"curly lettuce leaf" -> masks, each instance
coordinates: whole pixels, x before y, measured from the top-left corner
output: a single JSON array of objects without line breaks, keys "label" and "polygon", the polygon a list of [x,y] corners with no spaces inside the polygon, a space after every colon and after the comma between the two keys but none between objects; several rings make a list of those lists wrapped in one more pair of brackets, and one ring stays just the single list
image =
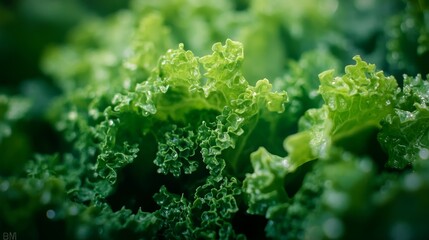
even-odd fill
[{"label": "curly lettuce leaf", "polygon": [[[52,122],[64,136],[65,142],[58,142],[58,155],[37,155],[16,177],[0,178],[1,230],[16,231],[23,238],[126,239],[231,239],[249,237],[268,221],[265,237],[299,239],[364,238],[375,232],[377,238],[399,235],[403,238],[422,238],[426,235],[427,197],[427,133],[427,88],[407,83],[420,80],[407,80],[403,92],[399,94],[395,82],[356,57],[356,66],[347,66],[344,76],[336,77],[329,71],[322,74],[320,92],[316,74],[339,64],[330,55],[347,62],[350,54],[363,54],[390,72],[397,70],[392,62],[385,63],[385,19],[401,6],[398,2],[320,0],[317,5],[311,0],[296,2],[272,0],[212,0],[206,1],[184,0],[134,0],[130,9],[106,18],[82,18],[84,24],[73,32],[66,46],[51,49],[43,65],[63,93],[48,111]],[[399,52],[392,51],[392,60],[400,62],[407,71],[425,71],[427,51],[427,3],[413,0],[408,2],[407,14],[397,23]],[[16,169],[22,170],[17,161],[26,144],[21,145],[26,129],[20,129],[24,113],[0,123],[0,159],[12,159]],[[370,155],[376,163],[384,163],[386,155],[374,156],[373,147],[378,151],[373,134],[380,130],[379,139],[389,156],[387,172],[381,164],[375,165],[362,156]],[[19,18],[6,7],[6,22]],[[213,45],[211,52],[208,45],[229,38],[237,39],[244,44],[229,40]],[[7,104],[0,96],[0,119]],[[5,111],[29,110],[18,104]],[[0,167],[2,175],[12,175],[9,167]],[[263,76],[279,78],[272,86]],[[266,217],[245,215],[246,210]],[[241,183],[253,165],[254,171]],[[19,149],[17,155],[9,149]],[[249,202],[248,210],[242,200]]]},{"label": "curly lettuce leaf", "polygon": [[[228,149],[241,148],[252,131],[262,111],[275,112],[282,112],[288,96],[283,92],[278,93],[272,92],[272,85],[265,79],[258,81],[255,86],[249,85],[240,70],[243,59],[243,49],[240,43],[228,39],[224,45],[217,43],[212,46],[213,53],[200,58],[196,57],[181,44],[178,49],[170,50],[160,58],[158,66],[147,80],[137,84],[134,90],[124,94],[117,94],[113,100],[113,106],[106,109],[105,114],[106,118],[99,126],[101,146],[95,167],[100,177],[108,179],[114,185],[119,173],[124,166],[137,161],[145,165],[155,164],[158,174],[171,175],[175,177],[192,176],[206,184],[188,189],[189,193],[195,192],[195,196],[177,197],[167,192],[167,187],[161,188],[161,192],[155,195],[155,199],[160,208],[160,213],[166,221],[161,231],[170,236],[226,239],[236,235],[229,221],[237,210],[237,198],[241,192],[238,180],[226,178],[227,174],[235,174],[238,170],[239,155],[226,155]],[[146,135],[153,135],[157,141],[157,150],[155,159],[148,159],[144,150],[132,156],[128,154],[125,145],[136,146],[136,151],[146,144],[144,140]],[[182,211],[174,212],[178,203],[183,203]],[[209,171],[207,176],[200,175],[205,168]],[[139,131],[129,132],[130,127]]]},{"label": "curly lettuce leaf", "polygon": [[264,214],[268,208],[272,207],[287,201],[289,198],[283,186],[283,182],[284,178],[287,173],[287,166],[283,165],[286,163],[284,159],[278,156],[271,154],[264,148],[260,148],[251,154],[251,161],[254,172],[252,175],[247,175],[242,187],[245,189],[248,196],[249,207],[246,212],[253,214]]},{"label": "curly lettuce leaf", "polygon": [[169,193],[165,187],[161,187],[160,192],[155,194],[154,198],[161,209],[156,212],[162,222],[162,227],[165,228],[164,236],[168,238],[177,239],[241,239],[245,236],[235,233],[229,219],[239,210],[235,198],[241,194],[237,179],[224,178],[218,182],[210,179],[203,185],[197,188],[192,201],[187,200],[185,197]]},{"label": "curly lettuce leaf", "polygon": [[[265,108],[269,111],[281,112],[285,109],[283,105],[287,98],[285,93],[271,93],[272,86],[266,79],[258,81],[255,86],[249,85],[240,71],[241,63],[243,59],[243,49],[240,43],[227,40],[223,46],[219,43],[213,45],[213,54],[199,58],[195,57],[191,51],[185,50],[183,45],[179,45],[179,50],[169,50],[166,55],[160,58],[159,65],[152,73],[148,80],[136,85],[135,91],[131,91],[125,95],[116,95],[113,101],[115,105],[109,114],[114,117],[105,121],[114,125],[123,126],[121,116],[126,117],[131,115],[149,123],[143,124],[140,131],[144,134],[151,131],[153,121],[164,121],[169,120],[178,124],[191,123],[192,127],[187,131],[193,131],[194,139],[200,142],[201,152],[204,162],[213,175],[220,174],[225,166],[225,162],[219,155],[226,149],[235,147],[236,138],[240,137],[243,133],[243,127],[253,122],[260,110]],[[171,159],[177,159],[175,168],[182,166],[184,162],[178,163],[182,159],[175,156],[176,150],[170,148],[161,150],[165,153],[171,151],[167,158],[159,158],[155,161],[158,166],[163,166]],[[103,146],[111,147],[117,142],[106,135]],[[194,166],[184,171],[190,173],[196,170],[196,161],[191,161],[189,166]],[[197,111],[201,111],[201,115],[191,121],[186,120]],[[184,140],[176,139],[174,144],[188,142],[183,135],[179,137]],[[161,172],[175,171],[177,177],[179,169],[166,170],[161,168]],[[200,61],[205,73],[200,73]],[[174,134],[170,130],[165,137]],[[166,146],[160,145],[160,150]],[[196,145],[189,148],[195,149]],[[107,131],[115,131],[114,128]]]},{"label": "curly lettuce leaf", "polygon": [[283,89],[288,93],[289,101],[286,105],[288,121],[294,124],[296,124],[301,116],[310,108],[320,108],[324,103],[319,91],[320,81],[318,77],[319,74],[327,69],[338,69],[340,66],[338,59],[325,49],[322,48],[306,52],[302,55],[298,61],[291,61],[288,63],[286,72],[284,76],[276,79],[273,82],[274,89]]},{"label": "curly lettuce leaf", "polygon": [[[131,216],[129,210],[141,207],[151,226],[153,222],[164,221],[158,228],[149,227],[154,235],[159,234],[176,238],[209,238],[226,239],[240,237],[231,224],[231,220],[237,211],[241,195],[241,182],[232,176],[244,174],[240,166],[248,159],[241,155],[245,145],[252,141],[250,137],[257,123],[269,113],[282,113],[287,99],[286,92],[273,92],[273,87],[267,79],[258,80],[254,86],[248,83],[241,70],[244,57],[242,44],[231,40],[213,45],[211,54],[201,57],[196,56],[181,43],[177,49],[170,49],[160,56],[155,65],[151,65],[158,48],[144,41],[149,38],[141,28],[152,21],[161,29],[162,22],[158,15],[150,15],[142,19],[139,30],[135,32],[132,48],[134,52],[129,56],[117,57],[124,60],[125,64],[112,67],[115,73],[106,75],[104,81],[112,81],[112,88],[102,87],[96,92],[91,91],[100,82],[96,79],[69,86],[67,95],[57,101],[56,113],[51,117],[58,120],[58,128],[65,132],[66,139],[73,144],[72,151],[61,159],[70,168],[63,179],[71,196],[75,201],[96,209],[105,209],[103,203],[113,201],[123,203],[125,208],[115,204],[103,211],[100,221],[104,221],[104,216],[111,216],[120,222],[106,226],[105,230],[115,234],[128,224],[118,216]],[[131,193],[124,184],[132,180],[134,188],[141,188],[142,194]],[[80,77],[89,79],[93,74],[82,75],[71,72],[71,78]],[[185,178],[188,184],[181,186],[176,184]],[[153,187],[145,186],[152,181],[159,181]],[[55,170],[48,170],[48,174],[54,174]],[[161,30],[159,37],[167,32]],[[94,68],[92,63],[85,63]],[[56,167],[49,165],[48,169]],[[178,204],[182,204],[179,211]]]},{"label": "curly lettuce leaf", "polygon": [[[354,57],[356,65],[350,65],[345,68],[345,74],[341,77],[334,77],[333,69],[324,72],[319,75],[321,83],[319,90],[325,103],[320,109],[314,110],[310,110],[300,122],[300,132],[287,138],[284,143],[286,149],[292,157],[288,160],[293,164],[297,162],[299,164],[319,157],[323,157],[331,145],[339,145],[343,147],[347,150],[352,150],[356,151],[365,146],[365,132],[375,128],[381,128],[380,121],[386,116],[393,111],[393,109],[397,88],[397,83],[394,77],[390,76],[386,77],[382,71],[376,71],[375,65],[366,63],[358,56]],[[299,150],[301,147],[296,144],[296,138],[303,135],[303,145],[308,144],[311,150],[311,154],[307,156],[303,155],[295,155],[294,151]],[[342,145],[341,141],[345,139],[349,142],[351,136],[355,137],[357,141],[351,146]],[[306,138],[306,134],[312,135]],[[361,133],[364,134],[361,139]]]},{"label": "curly lettuce leaf", "polygon": [[389,158],[386,164],[388,168],[401,169],[413,166],[422,160],[429,159],[429,145],[428,136],[429,125],[428,121],[429,117],[429,82],[419,75],[415,77],[405,76],[403,88],[398,97],[398,101],[393,113],[389,114],[384,120],[382,125],[382,129],[378,136],[379,141],[388,154]]},{"label": "curly lettuce leaf", "polygon": [[[329,153],[332,148],[339,148],[348,151],[358,152],[367,145],[368,133],[381,127],[380,121],[392,112],[397,89],[396,80],[392,77],[385,77],[383,72],[374,70],[376,66],[363,61],[358,55],[354,59],[357,64],[346,66],[344,75],[340,77],[334,77],[333,69],[319,74],[321,84],[319,90],[325,103],[321,108],[308,110],[299,122],[299,132],[287,137],[284,142],[284,147],[289,154],[284,158],[270,154],[253,154],[252,163],[255,172],[247,174],[244,184],[245,191],[249,196],[249,213],[262,214],[279,204],[268,206],[263,197],[257,195],[262,192],[269,192],[273,195],[284,195],[283,180],[287,174],[292,172],[305,163],[320,158],[324,159],[329,157]],[[353,142],[352,146],[343,143],[346,138],[348,143]],[[266,181],[266,179],[276,179],[276,181]]]}]

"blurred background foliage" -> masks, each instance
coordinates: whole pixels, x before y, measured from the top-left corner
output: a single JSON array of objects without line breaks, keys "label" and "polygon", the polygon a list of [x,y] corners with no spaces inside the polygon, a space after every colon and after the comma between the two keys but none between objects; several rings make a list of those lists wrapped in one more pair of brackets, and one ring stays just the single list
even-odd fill
[{"label": "blurred background foliage", "polygon": [[60,144],[55,132],[46,119],[46,113],[49,109],[49,105],[53,98],[62,92],[53,82],[52,79],[41,70],[41,58],[48,47],[63,43],[69,38],[69,33],[72,28],[92,17],[101,17],[106,16],[128,6],[128,1],[103,0],[67,0],[63,1],[47,0],[7,0],[0,2],[0,64],[1,68],[0,91],[0,174],[7,176],[17,173],[34,152],[49,153],[58,151]]},{"label": "blurred background foliage", "polygon": [[107,1],[95,0],[86,1],[82,0],[66,0],[61,2],[53,0],[7,0],[0,3],[0,63],[2,67],[2,72],[1,87],[2,92],[16,93],[20,91],[20,84],[25,81],[36,78],[43,78],[47,80],[40,68],[40,59],[47,46],[61,43],[65,41],[71,28],[93,15],[100,16],[106,16],[128,6],[128,1],[119,1],[109,0]]}]

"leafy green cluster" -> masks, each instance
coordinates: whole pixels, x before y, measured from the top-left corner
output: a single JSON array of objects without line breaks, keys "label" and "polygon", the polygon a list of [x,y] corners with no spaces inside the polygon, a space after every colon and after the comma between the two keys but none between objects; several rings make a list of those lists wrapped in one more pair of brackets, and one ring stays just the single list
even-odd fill
[{"label": "leafy green cluster", "polygon": [[[283,143],[288,155],[283,157],[272,154],[261,148],[250,156],[254,172],[247,175],[243,186],[247,195],[249,207],[246,212],[265,216],[269,220],[266,229],[267,236],[274,238],[301,239],[358,239],[367,236],[364,229],[370,229],[374,237],[381,237],[387,235],[421,239],[425,234],[423,223],[414,220],[404,223],[400,222],[403,214],[407,217],[420,216],[417,209],[428,203],[423,193],[427,187],[426,165],[427,153],[427,111],[426,106],[428,94],[427,81],[418,76],[415,78],[405,77],[403,89],[399,88],[394,78],[384,76],[383,72],[375,70],[375,66],[362,61],[359,57],[355,57],[356,64],[347,66],[343,77],[334,77],[333,71],[326,71],[319,75],[321,81],[319,90],[325,102],[320,108],[308,110],[299,122],[299,131],[287,137]],[[290,182],[296,171],[307,171],[298,192],[292,192],[294,187]],[[412,201],[416,201],[417,207],[406,214],[399,208],[390,208],[403,201]],[[388,161],[379,160],[381,147],[388,153]],[[388,213],[388,220],[379,225],[375,224]],[[398,175],[391,172],[391,169],[402,169],[402,173]],[[404,169],[412,166],[413,172]],[[396,194],[404,194],[403,198]],[[402,227],[406,228],[402,233]]]},{"label": "leafy green cluster", "polygon": [[[387,165],[392,168],[401,169],[411,167],[420,160],[424,160],[428,159],[428,132],[429,126],[427,122],[429,115],[429,110],[427,105],[429,102],[428,94],[429,90],[429,82],[419,75],[415,77],[404,76],[404,86],[398,97],[397,109],[395,107],[395,112],[388,115],[383,124],[383,128],[378,137],[381,144],[389,155],[389,159]],[[415,131],[415,129],[420,129],[420,131]]]},{"label": "leafy green cluster", "polygon": [[[177,50],[168,50],[159,60],[146,79],[141,79],[140,67],[120,73],[106,65],[106,74],[112,77],[124,74],[126,79],[136,83],[133,88],[112,85],[110,88],[95,88],[103,78],[91,77],[94,72],[90,69],[83,72],[84,77],[72,71],[71,76],[76,76],[76,86],[63,86],[67,94],[57,101],[56,111],[51,114],[72,145],[69,153],[54,158],[41,156],[36,163],[32,162],[27,169],[31,178],[55,178],[61,186],[59,199],[69,196],[73,201],[65,206],[54,205],[49,211],[56,213],[53,218],[66,221],[68,216],[57,213],[76,203],[83,214],[91,207],[100,214],[100,221],[108,221],[112,214],[118,219],[118,223],[89,225],[88,233],[77,237],[84,239],[94,237],[95,228],[103,229],[97,237],[115,237],[135,222],[134,218],[141,219],[147,226],[134,229],[131,236],[149,236],[154,239],[158,234],[168,238],[217,238],[224,239],[235,238],[236,234],[231,224],[232,215],[238,211],[237,197],[241,195],[240,184],[234,175],[240,172],[241,156],[227,150],[241,148],[247,144],[246,139],[262,116],[271,112],[283,113],[287,95],[283,92],[272,92],[272,85],[265,79],[257,81],[255,86],[249,85],[240,71],[243,59],[243,49],[240,43],[228,39],[225,44],[217,43],[213,45],[213,54],[197,58],[181,44]],[[137,213],[125,208],[115,211],[108,205],[110,198],[123,191],[120,181],[127,176],[123,169],[131,164],[135,175],[133,181],[138,181],[143,187],[154,184],[151,178],[161,174],[177,178],[192,178],[193,184],[187,187],[185,196],[176,195],[174,186],[170,189],[164,185],[158,186],[160,191],[144,193],[142,201],[126,206],[132,209],[139,209]],[[90,83],[79,83],[82,79],[91,79]],[[52,55],[53,60],[63,56]],[[56,161],[46,165],[42,163],[48,161]],[[159,209],[153,209],[154,202]],[[10,226],[14,226],[15,222],[9,222]],[[80,211],[73,214],[81,216]]]},{"label": "leafy green cluster", "polygon": [[[132,0],[129,8],[104,17],[83,10],[82,23],[72,30],[65,44],[48,48],[41,62],[42,68],[58,89],[56,98],[44,84],[22,83],[22,93],[15,89],[0,89],[0,230],[27,239],[364,239],[424,239],[428,233],[426,226],[429,204],[427,193],[429,189],[429,85],[425,58],[427,53],[427,3],[423,1],[369,0],[365,1],[311,0],[292,1],[260,0],[162,0],[156,1]],[[23,0],[31,6],[33,0]]]},{"label": "leafy green cluster", "polygon": [[[325,103],[318,109],[309,109],[299,121],[299,131],[287,137],[284,142],[284,147],[289,156],[281,157],[267,153],[265,149],[261,148],[251,156],[252,164],[255,170],[253,174],[248,174],[244,183],[247,193],[251,196],[249,213],[264,214],[277,205],[288,200],[286,190],[283,185],[285,176],[307,162],[317,159],[323,159],[328,158],[332,149],[339,149],[349,152],[364,152],[371,132],[380,127],[380,121],[393,111],[394,100],[397,87],[396,80],[392,77],[385,77],[383,73],[375,70],[375,66],[362,61],[359,57],[355,57],[356,64],[347,66],[343,77],[334,77],[334,72],[330,70],[320,74],[320,92]],[[272,201],[272,204],[267,204],[266,200]]]}]

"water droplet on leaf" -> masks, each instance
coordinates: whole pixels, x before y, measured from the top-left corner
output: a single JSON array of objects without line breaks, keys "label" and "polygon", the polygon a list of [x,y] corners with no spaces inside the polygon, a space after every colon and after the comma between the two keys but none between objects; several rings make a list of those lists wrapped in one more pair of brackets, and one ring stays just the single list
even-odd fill
[{"label": "water droplet on leaf", "polygon": [[391,102],[390,100],[386,100],[386,106],[388,106],[392,103]]},{"label": "water droplet on leaf", "polygon": [[425,148],[421,148],[423,149],[420,149],[419,153],[419,157],[423,160],[425,160],[429,159],[429,149]]},{"label": "water droplet on leaf", "polygon": [[10,185],[9,181],[3,181],[0,185],[0,190],[4,192],[8,190]]},{"label": "water droplet on leaf", "polygon": [[327,104],[330,110],[335,111],[337,109],[337,105],[335,97],[329,97],[327,101]]},{"label": "water droplet on leaf", "polygon": [[412,239],[412,234],[410,226],[406,223],[402,222],[398,222],[392,225],[390,233],[391,239],[396,240],[408,240]]},{"label": "water droplet on leaf", "polygon": [[68,113],[68,119],[72,121],[76,120],[78,116],[77,112],[73,111],[72,111]]},{"label": "water droplet on leaf", "polygon": [[420,188],[421,184],[421,179],[416,173],[412,173],[407,175],[406,175],[404,179],[404,187],[408,190],[412,191],[417,190]]},{"label": "water droplet on leaf", "polygon": [[40,198],[40,200],[42,204],[46,204],[50,202],[51,198],[51,193],[47,191],[43,192]]},{"label": "water droplet on leaf", "polygon": [[346,100],[342,97],[339,96],[338,99],[338,105],[339,111],[343,111],[348,110],[348,108]]},{"label": "water droplet on leaf", "polygon": [[50,209],[48,211],[47,209],[46,215],[48,219],[52,219],[55,218],[56,214],[56,212],[54,210]]},{"label": "water droplet on leaf", "polygon": [[338,219],[334,217],[327,219],[323,224],[323,231],[328,238],[331,239],[336,239],[340,238],[343,234],[344,230],[343,223]]},{"label": "water droplet on leaf", "polygon": [[333,209],[340,210],[338,211],[343,211],[347,209],[349,204],[349,198],[345,193],[334,191],[328,191],[325,196],[325,201],[327,205]]},{"label": "water droplet on leaf", "polygon": [[77,215],[79,211],[77,206],[73,205],[74,206],[69,207],[69,214],[73,216]]}]

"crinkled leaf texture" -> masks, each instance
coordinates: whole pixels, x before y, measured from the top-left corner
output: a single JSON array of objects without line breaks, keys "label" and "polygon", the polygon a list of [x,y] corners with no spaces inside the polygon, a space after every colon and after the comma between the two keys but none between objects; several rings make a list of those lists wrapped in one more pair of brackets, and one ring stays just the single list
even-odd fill
[{"label": "crinkled leaf texture", "polygon": [[[119,144],[115,138],[122,129],[127,126],[122,123],[130,115],[137,121],[141,121],[140,133],[145,135],[152,131],[157,121],[163,124],[173,124],[171,128],[164,128],[161,132],[156,132],[159,141],[158,150],[158,158],[154,161],[160,167],[159,171],[165,173],[171,172],[178,177],[185,165],[184,172],[189,174],[196,170],[198,162],[189,158],[195,155],[196,148],[200,148],[203,160],[212,175],[216,177],[222,172],[226,162],[220,155],[226,149],[235,147],[236,141],[243,133],[243,127],[247,124],[251,124],[262,109],[275,112],[282,112],[287,98],[285,93],[277,93],[271,92],[272,86],[266,79],[258,81],[255,86],[249,85],[241,73],[240,68],[243,57],[243,50],[240,43],[228,40],[224,46],[219,43],[213,44],[213,54],[198,58],[194,56],[192,52],[185,50],[182,43],[177,50],[170,50],[160,59],[158,67],[152,73],[148,80],[137,84],[135,90],[129,92],[125,95],[119,94],[114,97],[113,102],[114,106],[106,112],[107,119],[101,125],[113,125],[105,128],[108,132],[102,140],[107,151]],[[200,62],[206,73],[200,74]],[[99,161],[105,161],[103,156]]]},{"label": "crinkled leaf texture", "polygon": [[[236,167],[238,159],[226,158],[224,153],[226,149],[236,148],[238,144],[244,144],[242,139],[251,132],[262,111],[277,112],[284,112],[284,103],[288,100],[285,92],[278,93],[272,92],[272,85],[265,79],[257,81],[255,86],[249,85],[240,71],[243,58],[243,49],[240,43],[228,39],[225,44],[217,43],[212,46],[213,54],[199,58],[194,56],[192,52],[184,49],[184,45],[180,44],[178,49],[170,50],[160,58],[158,65],[152,72],[148,79],[137,84],[135,89],[124,94],[117,94],[113,99],[113,106],[106,108],[105,119],[98,127],[101,146],[95,169],[99,176],[115,184],[118,173],[124,166],[134,161],[144,161],[144,165],[156,164],[158,173],[178,177],[185,175],[195,176],[196,180],[204,184],[196,187],[194,196],[177,196],[169,191],[164,185],[154,199],[161,209],[154,214],[164,220],[162,226],[165,236],[176,238],[216,238],[225,239],[235,236],[230,220],[238,210],[236,197],[241,194],[241,188],[237,179],[228,177]],[[148,135],[153,135],[157,141],[156,159],[146,159],[144,152],[139,153],[139,146],[147,144],[141,140]],[[199,176],[204,169],[208,170],[207,176]]]},{"label": "crinkled leaf texture", "polygon": [[[320,92],[325,104],[316,109],[309,109],[299,121],[299,132],[287,137],[284,142],[284,147],[288,153],[285,158],[270,154],[263,148],[252,154],[252,164],[254,172],[247,175],[244,184],[244,188],[248,196],[249,213],[258,214],[265,214],[271,208],[288,201],[284,185],[285,176],[307,162],[320,158],[324,159],[328,158],[332,148],[338,148],[347,151],[358,151],[367,144],[368,132],[380,128],[380,121],[393,111],[394,102],[397,90],[396,80],[392,77],[387,77],[380,71],[376,71],[375,65],[364,62],[360,57],[353,57],[357,64],[346,66],[344,75],[336,78],[332,69],[320,74]],[[342,140],[346,139],[351,145],[344,145]]]},{"label": "crinkled leaf texture", "polygon": [[[64,158],[70,164],[69,173],[71,178],[66,178],[71,196],[84,207],[87,203],[96,211],[100,212],[99,222],[103,222],[110,217],[116,220],[101,229],[113,235],[141,220],[147,228],[139,227],[134,229],[136,235],[154,238],[158,235],[178,239],[227,239],[244,237],[234,231],[231,220],[237,211],[242,192],[241,183],[234,175],[243,174],[239,166],[246,159],[240,156],[242,149],[259,120],[269,113],[282,113],[288,98],[285,92],[273,92],[271,83],[267,79],[257,80],[255,85],[250,85],[241,72],[244,56],[242,44],[228,39],[225,44],[217,43],[213,45],[211,54],[199,58],[181,44],[177,49],[171,49],[159,57],[157,64],[153,64],[153,60],[160,48],[144,42],[154,40],[147,33],[139,28],[131,42],[131,55],[124,57],[124,65],[109,67],[102,81],[112,78],[114,84],[109,88],[105,86],[92,93],[101,79],[92,79],[85,83],[82,79],[93,76],[92,69],[82,75],[72,71],[68,77],[76,78],[76,84],[63,87],[68,93],[66,97],[58,101],[57,109],[64,108],[70,111],[54,115],[61,123],[58,127],[67,133],[68,140],[74,143],[74,151]],[[142,210],[136,213],[126,208],[115,210],[105,202],[114,197],[122,199],[127,196],[118,196],[123,179],[128,177],[145,191],[147,184],[155,185],[155,191],[145,193],[144,202],[133,203],[134,208],[140,206]],[[162,29],[162,19],[155,14],[147,16],[139,22],[141,28],[150,28],[150,22]],[[188,179],[183,186],[173,182]],[[128,171],[138,171],[138,174],[127,176]],[[156,205],[151,207],[146,206],[153,200]],[[121,84],[118,79],[123,79],[126,84]],[[93,63],[85,63],[94,68]],[[169,33],[162,30],[161,35]],[[230,154],[232,148],[236,153]],[[92,224],[94,228],[100,225]]]},{"label": "crinkled leaf texture", "polygon": [[383,122],[383,127],[378,137],[381,144],[388,154],[389,158],[386,166],[396,169],[402,169],[413,166],[417,161],[429,159],[429,106],[429,82],[419,75],[415,77],[405,76],[403,89],[398,95],[398,102],[395,107],[394,112],[388,115]]}]

